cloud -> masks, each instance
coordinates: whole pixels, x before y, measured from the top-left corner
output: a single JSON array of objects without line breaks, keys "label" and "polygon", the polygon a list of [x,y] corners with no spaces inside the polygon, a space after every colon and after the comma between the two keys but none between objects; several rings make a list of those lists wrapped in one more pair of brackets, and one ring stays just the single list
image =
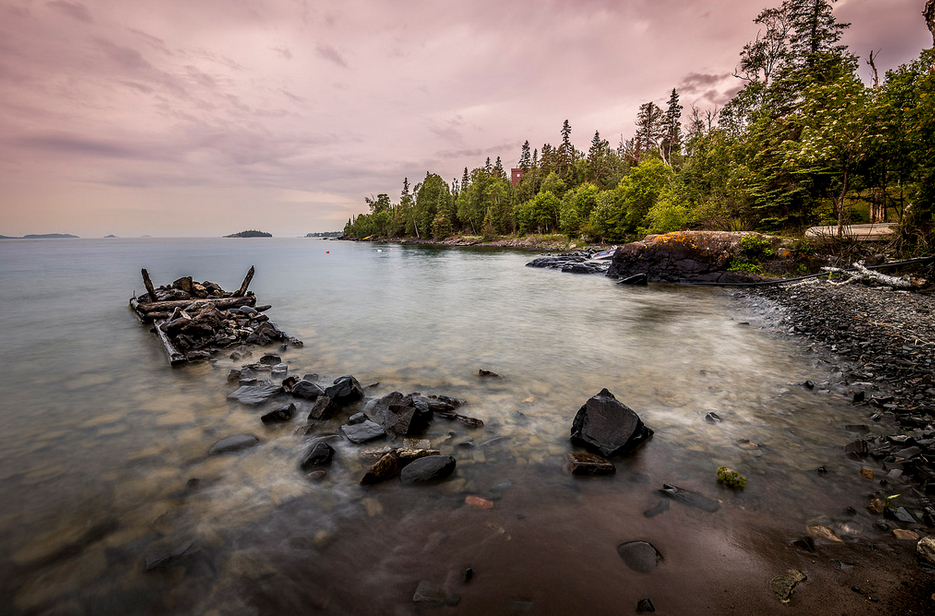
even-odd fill
[{"label": "cloud", "polygon": [[83,5],[79,3],[73,3],[60,0],[46,3],[48,7],[56,11],[73,19],[87,23],[90,23],[94,21],[90,11]]},{"label": "cloud", "polygon": [[316,48],[316,52],[319,57],[333,63],[338,66],[344,68],[349,68],[345,60],[335,48],[329,45],[318,45]]}]

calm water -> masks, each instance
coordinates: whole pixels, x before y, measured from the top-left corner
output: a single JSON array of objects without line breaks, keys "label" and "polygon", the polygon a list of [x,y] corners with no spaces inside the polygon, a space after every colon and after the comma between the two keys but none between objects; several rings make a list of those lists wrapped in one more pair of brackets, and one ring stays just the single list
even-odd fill
[{"label": "calm water", "polygon": [[[0,241],[0,359],[0,613],[115,614],[415,613],[411,595],[421,579],[462,597],[448,613],[628,613],[644,595],[675,613],[716,613],[721,587],[741,588],[778,610],[766,587],[776,560],[764,554],[802,534],[807,519],[839,512],[861,492],[856,463],[842,458],[840,446],[851,440],[843,425],[864,422],[859,412],[832,394],[794,385],[805,380],[827,381],[830,369],[791,340],[772,333],[723,290],[666,286],[622,288],[605,279],[524,268],[529,252],[401,247],[300,239],[244,240],[132,240]],[[126,307],[129,295],[143,291],[138,270],[146,266],[158,285],[187,274],[235,289],[251,264],[257,267],[253,288],[275,322],[306,345],[281,353],[293,373],[317,372],[326,380],[353,373],[374,397],[394,391],[448,394],[468,401],[462,412],[487,422],[479,431],[437,418],[424,438],[459,460],[455,477],[438,486],[356,485],[370,461],[360,459],[360,447],[338,442],[336,459],[324,482],[309,482],[296,467],[304,445],[292,432],[305,421],[301,412],[290,426],[264,427],[258,410],[227,401],[229,358],[172,370],[157,342]],[[571,421],[579,405],[606,386],[657,432],[638,453],[618,462],[618,475],[609,479],[576,480],[562,472]],[[722,509],[713,515],[675,503],[661,515],[646,517],[665,481],[721,499]],[[651,576],[629,571],[615,552],[618,543],[632,539],[651,540],[666,557]],[[240,454],[207,457],[207,449],[221,437],[246,432],[260,436],[261,445]],[[735,467],[750,479],[746,491],[732,494],[715,483],[718,465]],[[168,569],[146,572],[146,557],[188,548],[190,553]],[[870,520],[862,514],[834,526],[840,533],[871,533]],[[495,500],[490,512],[464,506],[468,493]],[[469,436],[476,443],[506,437],[471,449],[454,446]],[[501,373],[503,380],[480,380],[479,367]],[[823,463],[832,469],[833,482],[813,471]],[[709,410],[725,419],[715,426],[702,421]],[[470,565],[477,575],[466,585],[461,574]],[[319,430],[334,431],[337,419]]]}]

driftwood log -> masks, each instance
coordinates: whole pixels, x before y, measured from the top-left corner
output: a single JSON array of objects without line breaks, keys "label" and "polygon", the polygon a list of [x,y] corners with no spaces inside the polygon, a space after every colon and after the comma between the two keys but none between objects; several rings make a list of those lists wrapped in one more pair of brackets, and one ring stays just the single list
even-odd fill
[{"label": "driftwood log", "polygon": [[219,310],[232,308],[242,306],[253,306],[256,302],[256,296],[249,296],[247,297],[198,299],[145,302],[136,302],[136,306],[131,303],[132,307],[139,312],[148,313],[170,312],[176,308],[183,309],[191,308],[194,309],[202,308],[206,306],[213,306]]},{"label": "driftwood log", "polygon": [[234,297],[243,297],[246,293],[247,289],[255,274],[255,270],[253,266],[251,266],[246,275],[238,291],[234,293]]},{"label": "driftwood log", "polygon": [[153,302],[159,301],[158,300],[155,289],[147,270],[144,267],[141,271],[144,285],[150,297],[150,301]]}]

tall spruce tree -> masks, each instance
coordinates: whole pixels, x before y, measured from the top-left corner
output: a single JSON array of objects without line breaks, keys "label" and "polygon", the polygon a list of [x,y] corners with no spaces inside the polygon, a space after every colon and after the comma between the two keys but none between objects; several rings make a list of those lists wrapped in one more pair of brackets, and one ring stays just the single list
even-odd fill
[{"label": "tall spruce tree", "polygon": [[678,156],[681,152],[682,139],[681,130],[681,116],[683,108],[679,103],[679,94],[674,87],[667,104],[667,108],[664,116],[662,120],[662,125],[661,129],[663,134],[660,151],[661,150],[663,161],[672,166],[673,156]]},{"label": "tall spruce tree", "polygon": [[532,160],[530,150],[530,145],[528,140],[526,140],[523,145],[521,151],[521,155],[518,162],[518,166],[522,169],[524,173],[529,171],[532,165]]}]

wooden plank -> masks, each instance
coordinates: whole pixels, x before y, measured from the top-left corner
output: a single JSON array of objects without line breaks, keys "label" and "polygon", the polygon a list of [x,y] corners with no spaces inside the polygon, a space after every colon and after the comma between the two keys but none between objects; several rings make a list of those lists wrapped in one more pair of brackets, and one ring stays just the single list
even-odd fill
[{"label": "wooden plank", "polygon": [[165,332],[162,331],[160,326],[165,322],[160,320],[154,323],[156,333],[162,342],[168,358],[170,365],[175,366],[187,362],[187,358],[177,350]]},{"label": "wooden plank", "polygon": [[230,298],[222,298],[179,300],[164,301],[156,302],[138,303],[136,307],[137,310],[144,313],[159,312],[170,312],[176,308],[184,309],[191,306],[195,309],[211,305],[219,309],[225,309],[247,305],[252,307],[256,302],[256,296],[248,296],[250,297]]}]

